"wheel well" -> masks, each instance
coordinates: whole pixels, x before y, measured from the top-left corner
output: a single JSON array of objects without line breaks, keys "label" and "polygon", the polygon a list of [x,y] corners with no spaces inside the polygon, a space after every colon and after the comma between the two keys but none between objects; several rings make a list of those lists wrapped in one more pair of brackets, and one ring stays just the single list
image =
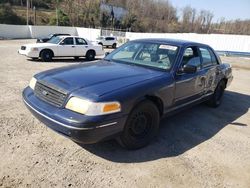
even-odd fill
[{"label": "wheel well", "polygon": [[50,49],[45,49],[41,50],[41,52],[39,53],[39,57],[41,57],[41,53],[44,51],[49,51],[53,54],[51,55],[54,56],[54,54],[52,50]]},{"label": "wheel well", "polygon": [[91,49],[87,51],[86,54],[91,51],[95,52],[94,53],[95,56],[96,54],[95,50]]},{"label": "wheel well", "polygon": [[103,45],[103,43],[101,42],[97,43],[100,45]]},{"label": "wheel well", "polygon": [[162,100],[158,97],[156,96],[151,96],[148,95],[144,97],[149,100],[155,104],[159,111],[161,117],[163,114],[163,110],[164,108]]}]

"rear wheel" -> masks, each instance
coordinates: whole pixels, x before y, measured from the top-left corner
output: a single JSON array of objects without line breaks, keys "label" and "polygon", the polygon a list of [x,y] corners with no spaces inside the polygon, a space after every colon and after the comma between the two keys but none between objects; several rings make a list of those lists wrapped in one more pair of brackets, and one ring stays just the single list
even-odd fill
[{"label": "rear wheel", "polygon": [[41,57],[42,61],[47,62],[51,61],[53,56],[53,53],[49,50],[43,50],[41,53]]},{"label": "rear wheel", "polygon": [[115,42],[112,46],[113,49],[116,49],[117,44]]},{"label": "rear wheel", "polygon": [[212,107],[216,107],[215,108],[219,106],[221,104],[223,95],[224,93],[225,87],[225,83],[224,81],[220,81],[217,86],[214,92],[214,93],[208,101],[208,105]]},{"label": "rear wheel", "polygon": [[95,59],[95,51],[91,50],[89,51],[88,51],[86,55],[86,59],[89,61],[91,61]]},{"label": "rear wheel", "polygon": [[159,128],[159,111],[157,107],[150,101],[144,101],[135,107],[133,111],[130,114],[125,125],[124,129],[122,133],[118,139],[118,142],[124,147],[128,149],[138,149],[143,147],[149,144],[152,139],[156,136]]}]

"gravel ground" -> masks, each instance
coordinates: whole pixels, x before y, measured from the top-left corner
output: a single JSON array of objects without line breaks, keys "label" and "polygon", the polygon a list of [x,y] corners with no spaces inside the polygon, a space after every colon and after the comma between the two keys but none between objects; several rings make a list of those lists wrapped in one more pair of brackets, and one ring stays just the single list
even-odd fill
[{"label": "gravel ground", "polygon": [[92,145],[80,146],[49,129],[33,117],[22,102],[21,93],[24,87],[28,85],[30,79],[35,73],[55,67],[66,66],[73,63],[85,63],[84,58],[78,62],[71,60],[57,60],[51,63],[46,63],[31,61],[17,54],[17,49],[28,40],[19,40],[5,41],[1,40],[0,45],[0,97],[0,187],[143,187],[228,187],[247,188],[250,184],[250,114],[249,110],[250,104],[250,68],[247,64],[250,60],[245,58],[236,58],[222,57],[223,61],[232,62],[234,69],[234,81],[225,93],[223,104],[218,109],[213,109],[201,104],[162,121],[159,136],[152,144],[145,148],[135,151],[126,151],[113,141],[106,142]]}]

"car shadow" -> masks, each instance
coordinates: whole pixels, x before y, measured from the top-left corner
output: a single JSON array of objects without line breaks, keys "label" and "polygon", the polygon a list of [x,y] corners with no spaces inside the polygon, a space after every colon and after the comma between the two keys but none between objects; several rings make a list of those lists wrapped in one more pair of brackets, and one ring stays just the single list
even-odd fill
[{"label": "car shadow", "polygon": [[103,59],[101,57],[99,58],[95,58],[95,60],[91,61],[89,61],[85,58],[84,57],[82,58],[77,59],[71,58],[57,58],[53,59],[49,62],[44,62],[40,59],[27,59],[28,61],[40,63],[78,63],[91,62],[95,62],[95,61]]},{"label": "car shadow", "polygon": [[161,121],[161,125],[158,137],[147,147],[137,150],[130,151],[122,148],[114,141],[108,141],[90,145],[82,145],[81,147],[94,154],[110,161],[124,163],[136,163],[155,160],[162,158],[177,156],[184,153],[216,135],[220,131],[226,126],[241,126],[243,129],[246,125],[235,121],[249,110],[250,104],[250,96],[248,95],[230,91],[226,91],[224,97],[222,105],[217,108],[210,108],[203,104],[198,105],[183,111],[173,116],[165,118]]}]

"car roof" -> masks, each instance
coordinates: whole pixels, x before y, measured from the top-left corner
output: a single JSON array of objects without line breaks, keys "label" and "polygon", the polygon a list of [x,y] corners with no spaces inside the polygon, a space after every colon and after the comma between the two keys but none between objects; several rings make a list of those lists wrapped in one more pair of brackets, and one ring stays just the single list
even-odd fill
[{"label": "car roof", "polygon": [[163,43],[179,46],[185,46],[190,45],[199,46],[203,45],[201,46],[208,46],[208,45],[200,43],[190,41],[186,40],[175,39],[161,38],[149,38],[145,39],[137,39],[132,41],[145,42],[152,42]]},{"label": "car roof", "polygon": [[102,37],[106,38],[107,37],[116,38],[116,36],[99,36]]}]

